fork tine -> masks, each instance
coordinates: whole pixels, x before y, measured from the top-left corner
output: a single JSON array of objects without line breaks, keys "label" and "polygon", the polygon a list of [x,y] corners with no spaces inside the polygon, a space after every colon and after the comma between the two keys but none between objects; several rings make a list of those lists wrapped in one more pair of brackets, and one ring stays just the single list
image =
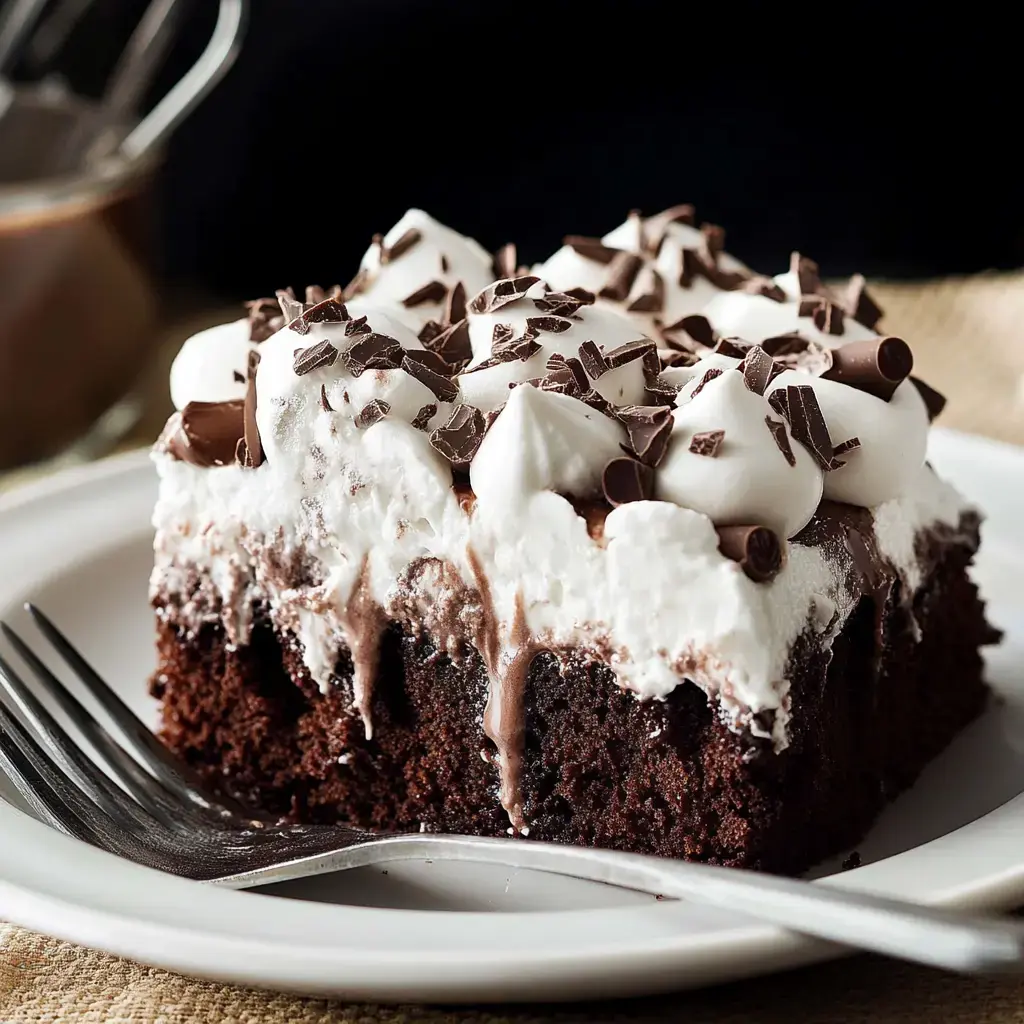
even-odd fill
[{"label": "fork tine", "polygon": [[[129,822],[135,828],[152,826],[143,809],[163,824],[177,825],[182,818],[180,806],[172,805],[170,813],[155,796],[153,792],[159,784],[118,747],[103,728],[73,696],[64,691],[56,696],[67,714],[88,739],[135,800],[129,799],[82,751],[34,694],[7,660],[0,654],[0,682],[35,732],[42,745],[63,771],[85,794],[113,817]],[[8,639],[37,675],[48,683],[49,672],[14,632],[0,625]]]},{"label": "fork tine", "polygon": [[0,701],[0,765],[19,793],[42,820],[65,833],[94,845],[100,845],[95,826],[90,820],[90,806],[82,798],[82,793],[66,781],[42,749]]},{"label": "fork tine", "polygon": [[[271,821],[268,817],[251,810],[229,797],[210,795],[196,773],[167,749],[92,667],[48,617],[32,603],[25,606],[40,630],[117,725],[123,735],[128,748],[165,787],[184,801],[221,815],[235,815],[249,824],[254,821]],[[63,683],[53,677],[57,687],[66,692]],[[4,631],[10,639],[12,631],[5,626]]]}]

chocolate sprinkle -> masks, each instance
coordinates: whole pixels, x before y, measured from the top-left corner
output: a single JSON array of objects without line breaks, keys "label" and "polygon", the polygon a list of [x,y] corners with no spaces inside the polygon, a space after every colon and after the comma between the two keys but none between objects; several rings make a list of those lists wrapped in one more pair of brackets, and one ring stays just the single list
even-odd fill
[{"label": "chocolate sprinkle", "polygon": [[673,425],[670,406],[624,406],[615,410],[615,416],[625,425],[629,439],[629,451],[642,462],[655,468],[662,460],[666,452]]},{"label": "chocolate sprinkle", "polygon": [[388,247],[381,246],[380,258],[382,266],[399,258],[422,240],[422,234],[417,228],[410,228],[392,245]]},{"label": "chocolate sprinkle", "polygon": [[610,265],[616,257],[624,251],[605,245],[600,239],[584,236],[570,235],[563,238],[563,244],[571,248],[578,254],[585,258],[604,265]]},{"label": "chocolate sprinkle", "polygon": [[434,352],[454,367],[462,366],[472,358],[472,351],[468,327],[468,320],[464,319],[447,328],[428,341],[421,337],[421,341],[430,351]]},{"label": "chocolate sprinkle", "polygon": [[555,316],[542,316],[538,317],[529,317],[526,321],[528,330],[537,333],[553,333],[557,334],[562,333],[570,329],[573,325],[571,321]]},{"label": "chocolate sprinkle", "polygon": [[487,425],[483,415],[479,409],[465,404],[455,407],[449,419],[443,426],[433,430],[429,436],[430,444],[457,468],[468,466],[483,440]]},{"label": "chocolate sprinkle", "polygon": [[634,312],[660,312],[664,309],[665,290],[663,278],[655,268],[644,268],[642,280],[644,286],[640,294],[628,304],[627,311]]},{"label": "chocolate sprinkle", "polygon": [[706,371],[701,379],[690,395],[691,399],[695,398],[704,388],[708,383],[721,375],[723,371],[715,367],[711,367]]},{"label": "chocolate sprinkle", "polygon": [[426,431],[429,425],[429,421],[437,414],[438,408],[436,404],[430,403],[420,408],[411,424],[414,428]]},{"label": "chocolate sprinkle", "polygon": [[179,431],[170,439],[169,450],[175,458],[201,468],[220,467],[232,463],[235,459],[238,442],[243,433],[244,403],[238,400],[223,402],[189,402],[181,412]]},{"label": "chocolate sprinkle", "polygon": [[604,286],[599,290],[599,295],[604,298],[615,301],[623,301],[627,298],[635,280],[643,264],[642,258],[634,253],[619,251],[608,265],[608,273]]},{"label": "chocolate sprinkle", "polygon": [[327,396],[326,385],[321,383],[320,396],[320,401],[323,411],[330,413],[334,411]]},{"label": "chocolate sprinkle", "polygon": [[448,288],[442,281],[433,280],[425,284],[402,300],[402,305],[406,308],[412,308],[430,302],[439,302],[444,300],[448,293]]},{"label": "chocolate sprinkle", "polygon": [[587,373],[592,380],[597,380],[611,368],[597,344],[591,340],[587,340],[580,345],[578,351],[579,357]]},{"label": "chocolate sprinkle", "polygon": [[719,539],[719,549],[724,556],[737,563],[747,576],[755,582],[768,582],[780,573],[785,561],[785,548],[774,532],[763,526],[728,526],[716,528]]},{"label": "chocolate sprinkle", "polygon": [[883,316],[883,311],[867,290],[865,278],[859,274],[855,274],[851,278],[846,288],[843,300],[843,306],[846,312],[851,318],[869,329],[874,330]]},{"label": "chocolate sprinkle", "polygon": [[372,332],[360,336],[343,355],[344,362],[353,376],[359,377],[366,369],[396,369],[400,367],[405,353],[403,348],[397,340],[387,335]]},{"label": "chocolate sprinkle", "polygon": [[743,361],[738,368],[742,371],[745,385],[747,389],[759,395],[764,395],[767,388],[774,378],[783,372],[783,367],[774,361],[770,355],[758,345],[753,345],[745,355]]},{"label": "chocolate sprinkle", "polygon": [[446,296],[443,318],[446,325],[455,324],[467,317],[467,300],[466,291],[463,284],[460,280],[449,290]]},{"label": "chocolate sprinkle", "polygon": [[910,375],[910,380],[914,385],[923,399],[930,421],[933,421],[941,414],[948,400],[939,392],[919,378]]},{"label": "chocolate sprinkle", "polygon": [[321,367],[333,365],[338,357],[338,350],[326,339],[306,348],[298,350],[294,358],[293,367],[294,373],[298,376],[303,376]]},{"label": "chocolate sprinkle", "polygon": [[492,261],[492,274],[497,279],[515,278],[517,271],[517,249],[514,243],[506,243],[494,253]]},{"label": "chocolate sprinkle", "polygon": [[619,457],[612,460],[605,466],[602,476],[602,486],[605,497],[609,504],[615,507],[631,502],[650,499],[654,492],[654,470],[633,458]]},{"label": "chocolate sprinkle", "polygon": [[386,417],[390,410],[390,404],[382,399],[373,399],[356,415],[354,422],[357,428],[366,428]]},{"label": "chocolate sprinkle", "polygon": [[411,376],[430,389],[438,400],[447,402],[454,401],[458,394],[458,387],[450,378],[437,372],[418,359],[412,359],[407,352],[401,362],[401,368]]},{"label": "chocolate sprinkle", "polygon": [[479,292],[469,304],[469,310],[474,313],[490,313],[521,299],[532,286],[538,283],[539,278],[530,275],[520,277],[503,279],[495,282]]},{"label": "chocolate sprinkle", "polygon": [[913,367],[913,355],[908,345],[901,339],[894,337],[885,337],[848,343],[832,350],[832,366],[822,374],[823,378],[843,383],[873,395],[885,401],[889,401],[896,389],[909,375]]},{"label": "chocolate sprinkle", "polygon": [[717,457],[725,437],[725,430],[720,429],[693,434],[688,450],[694,454],[713,458]]},{"label": "chocolate sprinkle", "polygon": [[821,469],[826,471],[835,468],[833,456],[833,446],[813,388],[807,385],[790,386],[786,387],[790,419],[790,427],[794,440],[803,445]]},{"label": "chocolate sprinkle", "polygon": [[770,416],[765,416],[765,423],[772,434],[777,446],[789,465],[794,468],[796,464],[795,454],[792,449],[784,421],[775,420]]}]

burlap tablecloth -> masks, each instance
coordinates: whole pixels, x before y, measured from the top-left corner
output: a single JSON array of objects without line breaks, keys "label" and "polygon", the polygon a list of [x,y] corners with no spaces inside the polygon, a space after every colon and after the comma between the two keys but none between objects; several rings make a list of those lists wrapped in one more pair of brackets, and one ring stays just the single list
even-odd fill
[{"label": "burlap tablecloth", "polygon": [[[78,947],[0,923],[0,1024],[23,1022],[123,1022],[127,1024],[181,1024],[185,1022],[310,1022],[422,1022],[671,1021],[782,1024],[963,1022],[967,1024],[1024,1024],[1024,978],[962,978],[869,956],[863,956],[712,990],[651,999],[587,1005],[471,1008],[387,1007],[312,1000],[199,982]],[[1024,444],[1024,274],[992,275],[924,284],[879,284],[873,289],[886,311],[885,328],[910,340],[917,360],[917,372],[951,399],[942,424]],[[166,367],[175,346],[173,337],[152,376],[153,405],[138,433],[139,442],[154,436],[166,411]],[[202,322],[191,317],[174,331],[180,338]]]}]

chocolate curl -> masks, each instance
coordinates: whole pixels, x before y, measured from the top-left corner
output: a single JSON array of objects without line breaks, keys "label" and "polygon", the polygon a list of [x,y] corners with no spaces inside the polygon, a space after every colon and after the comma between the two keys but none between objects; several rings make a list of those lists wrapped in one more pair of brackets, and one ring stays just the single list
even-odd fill
[{"label": "chocolate curl", "polygon": [[724,556],[737,563],[748,577],[755,582],[767,582],[773,579],[785,565],[786,557],[784,546],[774,532],[763,526],[725,526],[716,528],[719,539],[719,550]]},{"label": "chocolate curl", "polygon": [[648,500],[654,496],[654,470],[634,459],[626,457],[619,457],[608,462],[602,474],[602,487],[604,495],[609,504],[615,507],[635,501]]},{"label": "chocolate curl", "polygon": [[202,468],[226,466],[234,462],[238,443],[243,433],[243,401],[233,400],[222,402],[189,402],[181,412],[179,429],[169,442],[168,448],[174,458]]},{"label": "chocolate curl", "polygon": [[889,401],[897,387],[908,377],[913,367],[913,356],[909,346],[901,339],[894,336],[848,343],[832,350],[832,367],[821,375],[825,379],[837,381],[866,392],[885,401]]}]

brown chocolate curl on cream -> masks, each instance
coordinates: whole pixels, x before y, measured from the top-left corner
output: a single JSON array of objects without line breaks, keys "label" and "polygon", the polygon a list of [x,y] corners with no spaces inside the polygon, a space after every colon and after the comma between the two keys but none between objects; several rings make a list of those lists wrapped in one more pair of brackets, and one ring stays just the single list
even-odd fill
[{"label": "brown chocolate curl on cream", "polygon": [[866,392],[888,402],[896,389],[909,375],[913,367],[913,355],[905,341],[896,337],[883,337],[848,343],[832,350],[832,366],[821,375],[825,379],[837,381]]},{"label": "brown chocolate curl on cream", "polygon": [[725,526],[716,528],[719,539],[719,549],[724,556],[737,563],[747,576],[755,582],[767,582],[773,579],[785,565],[786,557],[785,547],[774,532],[763,526]]},{"label": "brown chocolate curl on cream", "polygon": [[182,411],[178,428],[168,441],[168,449],[174,458],[202,468],[224,466],[234,463],[237,445],[244,432],[244,403],[239,400],[221,402],[189,402]]}]

